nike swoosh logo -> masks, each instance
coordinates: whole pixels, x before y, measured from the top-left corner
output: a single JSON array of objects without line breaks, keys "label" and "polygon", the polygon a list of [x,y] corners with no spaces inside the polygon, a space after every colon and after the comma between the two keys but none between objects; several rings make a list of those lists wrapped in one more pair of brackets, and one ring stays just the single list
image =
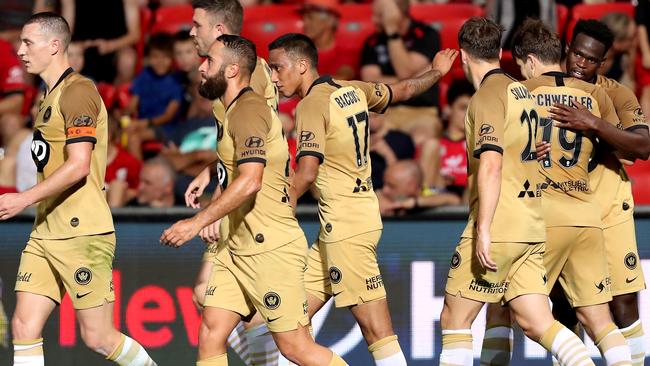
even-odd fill
[{"label": "nike swoosh logo", "polygon": [[91,293],[92,293],[92,291],[87,293],[86,293],[82,295],[81,296],[78,292],[76,295],[76,298],[79,299],[80,299],[90,294]]},{"label": "nike swoosh logo", "polygon": [[631,279],[626,278],[626,283],[629,283],[627,284],[634,282],[638,277],[638,276]]},{"label": "nike swoosh logo", "polygon": [[278,317],[276,318],[272,318],[274,319],[268,318],[267,321],[269,323],[273,322],[279,319],[280,318],[282,317]]},{"label": "nike swoosh logo", "polygon": [[334,293],[333,296],[335,297],[343,292],[341,291],[342,292]]}]

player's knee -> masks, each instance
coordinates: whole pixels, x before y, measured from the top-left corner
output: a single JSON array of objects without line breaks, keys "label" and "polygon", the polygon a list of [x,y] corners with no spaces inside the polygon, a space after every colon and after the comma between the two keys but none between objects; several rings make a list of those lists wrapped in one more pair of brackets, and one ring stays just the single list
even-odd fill
[{"label": "player's knee", "polygon": [[303,339],[300,337],[285,337],[279,341],[276,340],[278,348],[280,352],[284,357],[293,362],[298,363],[300,359],[301,355],[307,354],[308,348],[308,339]]},{"label": "player's knee", "polygon": [[25,340],[35,339],[40,338],[41,329],[38,329],[37,325],[34,321],[30,321],[28,318],[24,318],[19,315],[15,313],[11,321],[12,333],[14,339]]},{"label": "player's knee", "polygon": [[91,330],[87,330],[81,329],[81,337],[85,345],[90,349],[101,354],[105,354],[111,350],[106,351],[108,347],[107,344],[107,339],[108,334],[99,331]]},{"label": "player's knee", "polygon": [[501,306],[497,304],[489,304],[487,308],[486,317],[486,323],[489,327],[489,325],[502,325],[511,324],[510,312],[510,308],[505,306]]},{"label": "player's knee", "polygon": [[609,306],[616,325],[620,328],[628,327],[639,319],[637,293],[632,293],[614,297]]}]

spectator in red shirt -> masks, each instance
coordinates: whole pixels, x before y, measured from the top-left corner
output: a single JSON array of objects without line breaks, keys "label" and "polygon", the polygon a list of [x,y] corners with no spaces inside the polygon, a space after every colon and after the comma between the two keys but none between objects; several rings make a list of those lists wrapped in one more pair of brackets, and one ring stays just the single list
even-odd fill
[{"label": "spectator in red shirt", "polygon": [[26,88],[23,67],[14,50],[11,44],[4,40],[0,39],[0,115],[11,113],[20,114],[23,107],[24,97],[24,93]]},{"label": "spectator in red shirt", "polygon": [[107,200],[110,207],[123,207],[137,196],[138,190],[140,183],[140,173],[143,163],[120,146],[120,142],[121,130],[117,121],[112,116],[109,120],[109,142],[107,152],[107,165],[105,177],[105,181],[107,192]]},{"label": "spectator in red shirt", "polygon": [[303,31],[315,44],[318,50],[318,70],[320,75],[330,75],[336,79],[349,80],[355,78],[358,73],[358,51],[341,45],[336,42],[335,35],[338,24],[340,13],[337,7],[339,1],[335,0],[305,0],[303,6],[300,10],[303,16]]}]

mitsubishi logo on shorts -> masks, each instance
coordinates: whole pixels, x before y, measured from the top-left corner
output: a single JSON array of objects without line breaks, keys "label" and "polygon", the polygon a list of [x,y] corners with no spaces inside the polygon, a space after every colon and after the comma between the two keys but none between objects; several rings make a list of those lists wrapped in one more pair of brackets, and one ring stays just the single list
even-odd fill
[{"label": "mitsubishi logo on shorts", "polygon": [[529,190],[530,186],[531,186],[528,180],[526,180],[523,186],[524,190],[520,191],[518,197],[519,198],[523,198],[526,196],[530,197],[528,198],[533,198],[535,197],[535,193],[534,192]]},{"label": "mitsubishi logo on shorts", "polygon": [[264,146],[264,141],[262,138],[255,136],[250,136],[245,142],[245,146],[248,148],[259,148],[263,146]]}]

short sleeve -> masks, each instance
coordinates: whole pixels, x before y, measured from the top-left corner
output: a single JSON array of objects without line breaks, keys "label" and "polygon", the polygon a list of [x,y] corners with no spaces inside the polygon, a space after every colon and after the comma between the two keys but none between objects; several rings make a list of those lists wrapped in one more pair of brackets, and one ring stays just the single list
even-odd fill
[{"label": "short sleeve", "polygon": [[648,129],[646,118],[635,94],[629,88],[621,86],[622,87],[617,88],[613,100],[614,106],[623,129],[628,130],[633,130],[641,128]]},{"label": "short sleeve", "polygon": [[326,112],[323,107],[328,103],[318,103],[312,99],[305,99],[298,104],[296,111],[296,129],[298,137],[298,143],[296,159],[297,161],[304,156],[313,156],[319,158],[319,163],[323,163],[324,159],[324,155],[326,138]]},{"label": "short sleeve", "polygon": [[422,26],[414,28],[414,41],[411,47],[408,49],[413,52],[418,52],[428,58],[426,59],[432,60],[437,52],[440,50],[440,38],[438,32],[434,29],[430,27],[423,24]]},{"label": "short sleeve", "polygon": [[607,94],[601,87],[597,87],[594,91],[593,95],[596,100],[597,101],[600,113],[600,118],[619,128],[621,128],[620,122],[612,101]]},{"label": "short sleeve", "polygon": [[229,121],[228,126],[228,130],[234,140],[236,165],[252,162],[266,164],[266,145],[270,128],[271,117],[270,113],[272,113],[270,108],[265,108],[269,115],[265,115],[263,111],[253,109],[253,108],[248,109],[242,108],[227,117]]},{"label": "short sleeve", "polygon": [[380,113],[384,113],[392,101],[392,90],[387,84],[379,83],[374,83],[357,81],[353,81],[352,84],[356,87],[362,90],[366,97],[368,104],[368,109],[373,112]]},{"label": "short sleeve", "polygon": [[[473,130],[475,145],[473,148],[473,156],[478,159],[482,153],[486,151],[495,151],[503,155],[503,143],[506,115],[507,109],[505,95],[501,99],[499,94],[494,94],[482,93],[480,98],[477,99],[468,110],[468,116],[473,122]],[[484,106],[490,106],[488,109]]]},{"label": "short sleeve", "polygon": [[65,124],[66,144],[81,142],[89,142],[96,143],[96,129],[102,102],[98,92],[92,82],[88,81],[68,85],[60,97],[59,105]]}]

